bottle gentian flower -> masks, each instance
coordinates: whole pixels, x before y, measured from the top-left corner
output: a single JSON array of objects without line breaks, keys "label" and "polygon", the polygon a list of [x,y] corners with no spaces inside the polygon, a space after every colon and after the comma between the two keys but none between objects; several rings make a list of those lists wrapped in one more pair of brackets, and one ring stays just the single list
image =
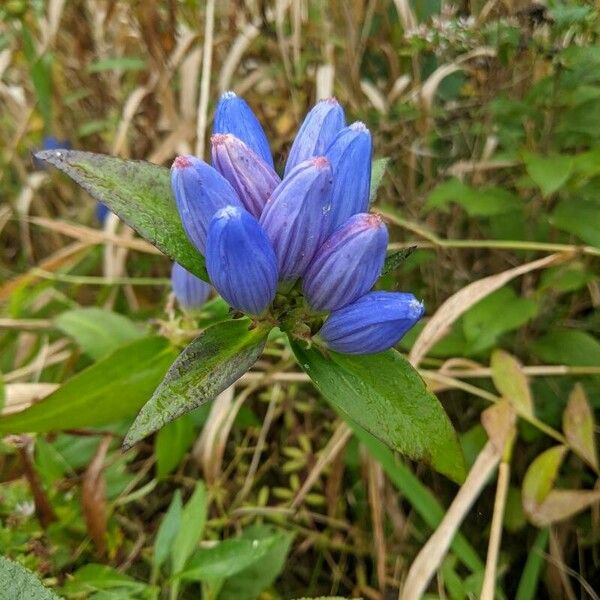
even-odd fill
[{"label": "bottle gentian flower", "polygon": [[371,172],[372,150],[372,142],[370,132],[362,122],[356,122],[339,132],[325,153],[331,164],[334,181],[332,193],[332,229],[336,228],[343,224],[352,214],[368,212]]},{"label": "bottle gentian flower", "polygon": [[185,230],[190,240],[194,243],[201,253],[205,253],[207,232],[211,219],[218,210],[227,206],[242,206],[237,194],[228,181],[215,169],[203,161],[193,156],[180,156],[175,159],[171,169],[171,183],[180,216]]},{"label": "bottle gentian flower", "polygon": [[[180,216],[189,238],[204,256],[211,283],[231,307],[262,321],[277,323],[291,335],[305,339],[314,324],[325,318],[317,338],[331,350],[353,354],[366,354],[390,349],[423,315],[423,306],[412,294],[370,291],[382,272],[388,239],[387,229],[379,216],[368,213],[372,147],[371,136],[364,124],[358,122],[346,127],[343,109],[332,99],[319,102],[306,117],[293,144],[282,181],[273,169],[273,161],[263,129],[245,101],[229,91],[221,97],[217,107],[212,139],[212,166],[192,156],[177,157],[172,168],[172,186]],[[182,305],[191,305],[192,288],[186,274],[178,266],[173,268],[173,284]],[[273,304],[278,289],[278,301]]]},{"label": "bottle gentian flower", "polygon": [[208,232],[206,250],[206,266],[211,282],[224,299],[234,308],[252,315],[261,315],[273,301],[277,285],[277,261],[269,239],[257,220],[243,208],[235,206],[227,206],[217,212],[211,221]]},{"label": "bottle gentian flower", "polygon": [[344,111],[335,98],[328,98],[318,102],[306,116],[295,138],[289,153],[285,168],[284,176],[288,175],[295,166],[311,157],[322,156],[330,145],[339,131],[345,127],[345,118]]},{"label": "bottle gentian flower", "polygon": [[186,309],[191,309],[198,308],[206,302],[210,293],[210,285],[200,279],[188,271],[178,263],[173,263],[171,273],[171,280],[173,292],[180,305]]},{"label": "bottle gentian flower", "polygon": [[331,210],[331,197],[332,175],[329,161],[323,157],[317,157],[303,162],[296,166],[274,191],[261,216],[260,222],[272,243],[277,257],[280,281],[293,281],[301,276],[329,231],[329,214]]},{"label": "bottle gentian flower", "polygon": [[362,296],[371,289],[381,273],[385,258],[388,240],[387,229],[379,216],[374,214],[362,213],[352,216],[327,239],[319,249],[303,277],[303,292],[311,308],[319,311],[340,309]]},{"label": "bottle gentian flower", "polygon": [[243,142],[231,134],[216,134],[211,137],[213,165],[233,187],[244,206],[254,217],[259,218],[266,202],[281,180],[275,171],[259,156]]},{"label": "bottle gentian flower", "polygon": [[213,127],[213,134],[232,134],[243,142],[259,156],[272,168],[274,167],[273,161],[267,137],[260,123],[245,100],[231,91],[227,91],[221,96],[216,109]]},{"label": "bottle gentian flower", "polygon": [[368,293],[353,303],[331,313],[318,334],[331,350],[348,354],[368,354],[387,350],[396,344],[403,336],[424,315],[424,305],[409,293],[377,291]]}]

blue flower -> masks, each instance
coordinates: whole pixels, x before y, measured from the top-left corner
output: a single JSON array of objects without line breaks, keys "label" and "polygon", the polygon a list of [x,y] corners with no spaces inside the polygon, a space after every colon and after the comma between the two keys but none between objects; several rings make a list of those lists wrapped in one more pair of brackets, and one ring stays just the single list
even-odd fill
[{"label": "blue flower", "polygon": [[[273,161],[263,129],[245,101],[230,91],[222,95],[216,110],[211,149],[213,167],[192,156],[177,157],[172,168],[172,186],[179,214],[188,237],[205,257],[210,282],[233,309],[278,325],[290,335],[305,339],[308,332],[325,318],[317,339],[332,350],[353,354],[373,353],[391,348],[423,315],[423,306],[412,294],[370,291],[382,272],[388,240],[387,229],[379,216],[368,213],[372,145],[371,136],[364,124],[358,122],[346,127],[343,108],[333,99],[321,101],[308,113],[292,146],[282,180],[273,169]],[[173,270],[173,286],[182,306],[191,305],[207,286],[176,265]]]},{"label": "blue flower", "polygon": [[105,225],[104,224],[106,220],[111,211],[105,204],[101,202],[96,202],[95,212],[96,218],[101,225]]},{"label": "blue flower", "polygon": [[245,100],[231,91],[227,91],[221,96],[216,109],[213,127],[213,134],[232,134],[243,142],[266,162],[269,167],[274,168],[273,160],[266,135],[260,123]]},{"label": "blue flower", "polygon": [[353,303],[331,313],[318,334],[331,350],[348,354],[368,354],[384,351],[395,345],[403,336],[424,315],[424,305],[409,293],[379,291],[368,293]]},{"label": "blue flower", "polygon": [[370,133],[363,123],[357,121],[339,132],[325,153],[330,161],[332,167],[334,182],[332,193],[332,229],[339,227],[352,215],[368,211],[370,186],[372,154],[372,142]]},{"label": "blue flower", "polygon": [[281,180],[275,171],[260,157],[243,142],[231,134],[216,134],[211,137],[213,165],[233,187],[244,206],[254,217],[259,218],[268,199]]},{"label": "blue flower", "polygon": [[317,157],[303,162],[296,166],[274,191],[261,216],[260,222],[272,243],[277,257],[280,280],[293,281],[301,276],[329,231],[329,214],[331,210],[331,201],[330,194],[332,183],[330,163],[325,157]]},{"label": "blue flower", "polygon": [[339,309],[349,304],[370,290],[381,273],[385,258],[388,240],[387,230],[381,218],[375,214],[361,213],[352,216],[326,240],[317,252],[303,278],[303,292],[310,306],[318,311]]},{"label": "blue flower", "polygon": [[293,143],[286,163],[284,176],[288,176],[292,169],[302,162],[312,157],[323,156],[339,131],[345,127],[345,118],[344,111],[335,98],[330,98],[318,102],[305,118],[299,130]]},{"label": "blue flower", "polygon": [[242,207],[241,203],[235,191],[226,179],[212,167],[203,161],[191,156],[180,156],[175,159],[171,169],[171,177],[172,187],[182,223],[190,240],[194,243],[201,253],[205,253],[207,230],[212,218],[219,209],[232,205]]},{"label": "blue flower", "polygon": [[206,251],[206,266],[211,282],[224,299],[234,308],[252,315],[261,315],[273,301],[277,286],[277,263],[274,251],[268,238],[256,219],[244,209],[236,206],[228,206],[217,212],[211,221],[208,233]]},{"label": "blue flower", "polygon": [[183,267],[177,263],[173,263],[171,274],[171,279],[173,292],[179,303],[184,309],[193,309],[198,308],[206,302],[210,293],[210,285],[198,278]]}]

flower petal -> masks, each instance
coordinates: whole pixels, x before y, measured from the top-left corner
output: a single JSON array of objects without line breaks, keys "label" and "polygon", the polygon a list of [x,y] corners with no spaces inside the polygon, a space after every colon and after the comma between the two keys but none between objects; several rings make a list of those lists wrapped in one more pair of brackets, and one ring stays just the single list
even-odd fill
[{"label": "flower petal", "polygon": [[212,161],[214,166],[229,182],[237,193],[245,208],[255,217],[259,218],[268,199],[281,180],[275,171],[260,157],[243,142],[231,134],[216,134],[211,137],[212,149]]},{"label": "flower petal", "polygon": [[175,160],[171,169],[171,177],[172,187],[182,223],[190,240],[194,243],[201,253],[205,255],[207,230],[211,219],[218,210],[229,205],[242,206],[234,190],[227,180],[215,169],[203,161],[193,156],[179,156]]},{"label": "flower petal", "polygon": [[331,163],[334,180],[332,195],[332,225],[334,229],[340,226],[351,216],[356,213],[367,212],[369,199],[372,153],[372,142],[370,133],[363,123],[357,122],[341,130],[325,152]]},{"label": "flower petal", "polygon": [[216,109],[213,127],[213,134],[232,134],[242,141],[257,154],[272,168],[274,167],[273,161],[267,137],[260,123],[252,110],[245,100],[231,91],[227,91],[221,96]]},{"label": "flower petal", "polygon": [[317,252],[303,278],[303,292],[310,306],[316,310],[336,310],[353,302],[370,290],[381,273],[385,258],[388,240],[388,234],[384,223],[377,214],[360,213],[352,216],[327,239]]},{"label": "flower petal", "polygon": [[330,196],[332,181],[329,161],[323,157],[317,157],[300,163],[281,183],[275,190],[266,205],[260,220],[275,250],[277,258],[280,280],[292,281],[301,276],[329,231],[330,209]]},{"label": "flower petal", "polygon": [[295,166],[312,157],[323,155],[339,131],[345,127],[345,118],[344,111],[335,98],[329,98],[318,102],[306,116],[298,132],[291,148],[285,168],[284,177],[288,175]]},{"label": "flower petal", "polygon": [[318,334],[330,349],[338,352],[350,354],[367,354],[384,351],[394,346],[403,336],[424,315],[424,306],[411,293],[391,292],[370,292],[353,303],[341,309],[332,312]]},{"label": "flower petal", "polygon": [[200,307],[207,301],[211,288],[209,284],[198,278],[183,267],[177,263],[173,263],[171,274],[171,279],[173,292],[178,301],[181,306],[187,309],[191,309]]},{"label": "flower petal", "polygon": [[277,285],[277,264],[274,251],[266,234],[255,218],[242,207],[229,206],[218,211],[210,223],[207,240],[206,265],[211,282],[224,299],[234,308],[252,315],[259,315],[265,311],[274,299]]}]

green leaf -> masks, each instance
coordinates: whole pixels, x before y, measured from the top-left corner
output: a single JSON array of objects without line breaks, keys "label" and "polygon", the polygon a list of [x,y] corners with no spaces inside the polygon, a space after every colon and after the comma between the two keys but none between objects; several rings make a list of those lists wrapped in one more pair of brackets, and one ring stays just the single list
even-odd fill
[{"label": "green leaf", "polygon": [[107,565],[95,564],[91,563],[79,568],[67,582],[64,587],[64,592],[68,594],[79,594],[84,593],[88,594],[100,591],[106,591],[111,590],[123,598],[148,598],[152,597],[152,588],[146,584],[136,580],[126,575]]},{"label": "green leaf", "polygon": [[267,538],[275,538],[271,547],[261,559],[226,580],[218,596],[218,600],[256,600],[260,594],[272,584],[283,569],[294,535],[289,532],[280,530],[267,526],[253,526],[244,530],[241,537],[250,540],[261,540]]},{"label": "green leaf", "polygon": [[394,350],[363,356],[355,356],[329,352],[330,358],[326,358],[316,349],[305,349],[293,341],[292,348],[301,367],[311,378],[324,397],[339,411],[392,448],[413,459],[429,462],[433,468],[457,482],[461,482],[465,475],[464,458],[453,427],[437,398],[427,389],[419,374],[401,354]]},{"label": "green leaf", "polygon": [[0,556],[0,588],[2,591],[2,596],[11,600],[59,600],[59,597],[50,590],[44,587],[35,574],[25,568],[17,563]]},{"label": "green leaf", "polygon": [[370,203],[374,201],[377,195],[378,190],[382,182],[384,174],[390,159],[387,157],[376,159],[372,162],[371,173],[371,186],[369,200]]},{"label": "green leaf", "polygon": [[551,448],[541,453],[531,464],[528,468],[524,478],[522,488],[523,504],[527,512],[527,507],[540,504],[544,501],[549,494],[553,486],[566,453],[568,449],[566,446],[559,445]]},{"label": "green leaf", "polygon": [[249,567],[263,558],[276,542],[278,538],[274,536],[261,539],[247,539],[243,538],[229,539],[223,541],[210,548],[202,548],[195,552],[187,564],[185,570],[177,577],[185,580],[208,581],[228,578]]},{"label": "green leaf", "polygon": [[550,222],[559,229],[575,235],[584,242],[600,248],[600,204],[596,202],[571,199],[560,201],[554,210],[550,218]]},{"label": "green leaf", "polygon": [[183,351],[169,370],[164,379],[151,398],[143,407],[127,434],[124,443],[126,449],[138,441],[179,416],[213,399],[249,369],[262,353],[268,333],[265,329],[257,328],[250,330],[251,322],[248,318],[217,323],[208,328]]},{"label": "green leaf", "polygon": [[528,174],[534,182],[541,190],[545,197],[549,196],[563,187],[567,182],[573,172],[574,162],[573,157],[569,155],[560,155],[544,156],[527,153],[524,158]]},{"label": "green leaf", "polygon": [[118,70],[125,71],[134,71],[143,70],[146,66],[143,58],[137,57],[122,56],[120,57],[112,57],[100,59],[89,64],[85,70],[89,73],[96,73],[106,71]]},{"label": "green leaf", "polygon": [[397,268],[416,250],[417,246],[415,245],[392,252],[386,256],[384,264],[381,275],[383,276],[393,271]]},{"label": "green leaf", "polygon": [[426,204],[427,208],[445,209],[452,202],[458,203],[469,215],[487,217],[510,212],[520,208],[523,204],[518,197],[505,189],[493,186],[475,188],[464,183],[455,177],[436,186],[428,196]]},{"label": "green leaf", "polygon": [[68,175],[95,199],[104,203],[126,223],[171,258],[202,279],[208,280],[203,258],[186,236],[171,191],[170,174],[167,168],[142,161],[126,160],[105,155],[78,151],[49,150],[36,153],[36,158],[48,162]]},{"label": "green leaf", "polygon": [[114,312],[94,307],[76,309],[64,312],[57,317],[55,321],[57,327],[69,336],[73,337],[84,352],[94,359],[98,359],[114,351],[120,346],[126,343],[142,337],[143,333],[131,320]]},{"label": "green leaf", "polygon": [[0,433],[44,432],[84,427],[93,427],[112,423],[135,414],[151,394],[162,378],[175,357],[175,352],[166,339],[159,337],[149,337],[135,341],[120,348],[103,359],[72,377],[55,392],[42,401],[19,413],[0,418]]},{"label": "green leaf", "polygon": [[153,561],[154,569],[158,571],[171,552],[172,543],[180,527],[182,512],[182,502],[180,490],[176,490],[173,496],[168,510],[162,520],[157,533],[154,545]]},{"label": "green leaf", "polygon": [[539,358],[548,363],[581,366],[596,366],[600,364],[600,342],[593,336],[583,331],[563,328],[554,328],[532,345],[533,352]]},{"label": "green leaf", "polygon": [[[389,448],[369,433],[352,421],[348,421],[355,435],[381,465],[391,481],[430,528],[435,529],[443,519],[445,510],[436,497]],[[458,558],[473,572],[484,571],[484,564],[476,551],[459,531],[452,541],[451,548]]]},{"label": "green leaf", "polygon": [[519,414],[526,415],[531,417],[534,413],[533,401],[528,382],[522,370],[521,364],[509,353],[501,349],[497,349],[492,353],[490,366],[492,371],[492,379],[496,388],[501,394],[505,398],[514,406]]},{"label": "green leaf", "polygon": [[163,427],[158,433],[155,440],[156,470],[156,476],[159,478],[163,477],[173,471],[179,463],[193,443],[195,438],[195,427],[193,418],[189,415],[183,415]]},{"label": "green leaf", "polygon": [[515,598],[515,600],[535,600],[537,597],[537,588],[541,572],[545,562],[545,552],[549,538],[549,529],[546,528],[539,531],[529,551],[526,563],[521,576]]},{"label": "green leaf", "polygon": [[[207,515],[207,504],[206,489],[202,481],[198,481],[191,497],[183,509],[181,517],[180,526],[172,545],[171,552],[171,572],[175,574],[181,572],[187,561],[201,538],[203,534]],[[179,585],[179,581],[177,580],[172,583],[172,589],[171,598],[176,598]]]}]

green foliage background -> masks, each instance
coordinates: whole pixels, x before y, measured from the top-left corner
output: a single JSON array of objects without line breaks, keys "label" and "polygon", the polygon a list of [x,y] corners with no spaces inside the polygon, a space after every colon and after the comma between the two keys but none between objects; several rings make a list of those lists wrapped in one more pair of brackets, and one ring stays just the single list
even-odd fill
[{"label": "green foliage background", "polygon": [[[182,347],[202,329],[225,318],[227,307],[217,298],[196,315],[182,314],[169,297],[168,260],[111,221],[101,233],[90,197],[63,176],[35,169],[30,157],[47,133],[69,141],[74,148],[168,165],[176,153],[195,151],[206,15],[205,3],[192,0],[150,3],[9,1],[0,6],[0,363],[2,404],[0,462],[0,553],[36,573],[56,593],[66,598],[206,598],[397,597],[412,561],[445,514],[459,487],[425,465],[401,458],[360,429],[349,430],[299,370],[287,341],[274,331],[258,364],[231,394],[176,420],[123,455],[119,447],[128,428]],[[375,157],[388,158],[373,205],[389,223],[393,249],[418,248],[380,283],[387,289],[409,290],[425,300],[428,320],[452,296],[478,280],[493,278],[476,302],[472,287],[434,345],[427,347],[418,365],[459,433],[468,469],[488,440],[480,416],[491,403],[507,397],[518,414],[497,568],[497,598],[554,598],[553,592],[591,598],[600,586],[597,505],[596,415],[600,406],[600,200],[600,13],[584,0],[529,2],[316,2],[285,2],[217,2],[207,119],[221,90],[232,88],[245,96],[267,129],[280,168],[300,120],[320,92],[335,93],[352,120],[363,120],[374,134]],[[462,525],[428,592],[454,599],[480,597],[497,481],[492,477]],[[38,587],[32,575],[2,561],[0,574]],[[402,352],[421,347],[427,319],[400,343]],[[141,209],[127,186],[107,190],[138,214]],[[494,285],[510,269],[552,256],[543,264]],[[558,505],[556,492],[578,493]],[[28,403],[53,392],[49,398],[20,413]],[[579,514],[571,514],[575,500],[586,499]],[[158,247],[173,235],[166,225]]]}]

